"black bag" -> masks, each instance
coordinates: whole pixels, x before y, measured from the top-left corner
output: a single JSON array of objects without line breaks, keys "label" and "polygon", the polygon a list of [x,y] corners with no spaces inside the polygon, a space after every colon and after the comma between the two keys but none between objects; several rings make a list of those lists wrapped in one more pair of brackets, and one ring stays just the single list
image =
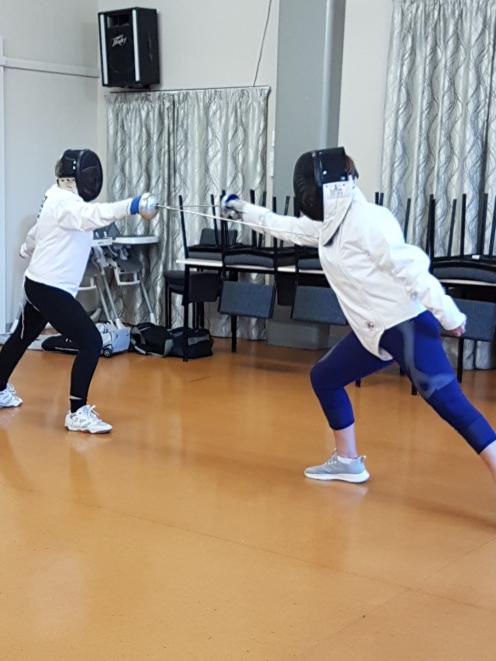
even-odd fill
[{"label": "black bag", "polygon": [[[141,323],[131,329],[131,350],[135,351],[144,355],[150,355],[183,357],[183,327],[169,330],[164,327],[149,323]],[[211,356],[213,341],[208,330],[203,329],[188,329],[188,358],[192,359]]]},{"label": "black bag", "polygon": [[[106,357],[110,357],[116,354],[128,351],[130,343],[130,336],[129,329],[123,328],[115,328],[112,324],[104,323],[97,323],[96,326],[102,338],[102,349],[101,353]],[[46,351],[50,351],[74,354],[78,353],[79,347],[70,339],[62,335],[51,335],[41,343],[41,348]]]},{"label": "black bag", "polygon": [[[188,358],[191,359],[206,357],[213,355],[212,348],[213,344],[213,340],[208,330],[203,328],[197,329],[187,328],[188,346]],[[170,355],[183,358],[183,347],[184,327],[179,327],[169,331],[172,337],[173,347]]]},{"label": "black bag", "polygon": [[72,340],[64,336],[60,335],[53,335],[44,340],[41,346],[43,350],[48,351],[60,352],[65,353],[74,354],[78,353],[79,349]]},{"label": "black bag", "polygon": [[151,355],[166,356],[172,353],[173,343],[172,332],[161,326],[150,323],[142,323],[131,328],[131,350],[144,355]]}]

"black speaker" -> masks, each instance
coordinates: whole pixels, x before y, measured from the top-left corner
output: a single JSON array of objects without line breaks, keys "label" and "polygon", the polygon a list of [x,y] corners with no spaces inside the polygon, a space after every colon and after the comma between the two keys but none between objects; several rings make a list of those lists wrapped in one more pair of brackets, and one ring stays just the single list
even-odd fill
[{"label": "black speaker", "polygon": [[102,84],[108,87],[145,87],[160,83],[160,69],[159,60],[157,11],[153,9],[141,8],[131,8],[104,12],[99,12],[99,26]]}]

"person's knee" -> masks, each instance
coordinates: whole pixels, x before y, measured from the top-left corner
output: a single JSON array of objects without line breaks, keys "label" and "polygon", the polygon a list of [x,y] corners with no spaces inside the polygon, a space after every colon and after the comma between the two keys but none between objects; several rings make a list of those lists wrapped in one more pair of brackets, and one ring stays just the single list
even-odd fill
[{"label": "person's knee", "polygon": [[317,393],[322,390],[325,383],[326,389],[332,389],[332,385],[331,380],[327,377],[326,372],[321,362],[317,362],[312,368],[310,372],[310,379],[312,387],[315,393]]},{"label": "person's knee", "polygon": [[495,432],[488,422],[466,397],[456,380],[434,393],[427,401],[436,411],[445,420],[464,437],[471,447],[478,453],[495,440]]},{"label": "person's knee", "polygon": [[87,333],[80,343],[80,350],[84,351],[93,355],[99,356],[102,350],[103,344],[101,335],[97,328],[93,327],[90,332]]},{"label": "person's knee", "polygon": [[102,336],[96,328],[96,332],[93,334],[92,343],[93,350],[94,350],[99,356],[102,350],[103,346]]},{"label": "person's knee", "polygon": [[320,380],[319,375],[318,363],[312,367],[310,371],[310,379],[312,387],[315,391],[317,388]]},{"label": "person's knee", "polygon": [[312,368],[310,372],[310,380],[314,391],[317,395],[324,392],[328,394],[335,392],[337,393],[344,389],[346,383],[342,378],[341,374],[336,370],[330,369],[328,364],[323,361],[318,361]]},{"label": "person's knee", "polygon": [[436,411],[441,417],[450,422],[454,422],[466,426],[471,424],[478,414],[476,410],[470,403],[465,396],[456,379],[447,385],[437,390],[426,400]]}]

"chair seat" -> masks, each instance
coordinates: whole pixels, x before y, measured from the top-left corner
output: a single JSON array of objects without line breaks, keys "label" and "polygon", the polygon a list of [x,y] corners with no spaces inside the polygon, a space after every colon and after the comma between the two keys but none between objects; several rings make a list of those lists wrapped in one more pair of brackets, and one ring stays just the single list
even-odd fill
[{"label": "chair seat", "polygon": [[219,250],[206,250],[204,247],[203,249],[197,246],[193,248],[188,248],[189,253],[191,258],[201,260],[205,260],[220,261],[222,258],[222,252]]},{"label": "chair seat", "polygon": [[298,269],[303,271],[304,270],[322,270],[320,259],[318,257],[314,258],[303,258],[298,260]]},{"label": "chair seat", "polygon": [[451,279],[470,280],[491,283],[496,283],[496,273],[495,264],[484,261],[477,262],[477,261],[465,259],[442,259],[438,258],[433,261],[432,273],[439,279]]},{"label": "chair seat", "polygon": [[237,255],[235,254],[232,254],[225,256],[224,261],[225,266],[248,266],[268,268],[271,269],[275,267],[274,258],[259,255],[241,254]]},{"label": "chair seat", "polygon": [[295,263],[295,254],[293,249],[282,249],[276,253],[272,248],[265,251],[259,249],[254,251],[246,250],[238,252],[234,251],[224,255],[224,265],[227,267],[240,265],[275,269],[276,265],[281,266],[291,265]]}]

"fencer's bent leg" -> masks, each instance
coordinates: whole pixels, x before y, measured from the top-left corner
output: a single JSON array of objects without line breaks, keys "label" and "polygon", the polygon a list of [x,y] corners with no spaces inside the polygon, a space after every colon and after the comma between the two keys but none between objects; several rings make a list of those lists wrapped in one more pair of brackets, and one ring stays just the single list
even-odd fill
[{"label": "fencer's bent leg", "polygon": [[390,363],[383,361],[366,350],[358,340],[354,333],[350,333],[332,348],[312,369],[310,375],[313,388],[319,400],[330,426],[333,430],[336,450],[339,456],[352,458],[357,457],[356,437],[353,410],[344,386],[383,368]]},{"label": "fencer's bent leg", "polygon": [[72,367],[70,396],[71,400],[71,409],[76,410],[86,404],[90,384],[101,352],[102,342],[100,333],[80,303],[70,294],[60,289],[26,280],[26,291],[30,300],[41,309],[52,326],[59,332],[73,341],[79,350]]},{"label": "fencer's bent leg", "polygon": [[330,426],[334,430],[345,429],[354,423],[354,416],[349,398],[345,390],[345,386],[384,368],[391,362],[384,361],[367,351],[359,341],[355,334],[351,332],[341,340],[320,360],[313,367],[310,374],[312,386],[319,400]]},{"label": "fencer's bent leg", "polygon": [[380,343],[399,363],[428,404],[445,420],[462,435],[472,448],[479,454],[496,440],[496,433],[487,421],[466,397],[457,381],[456,376],[442,345],[438,323],[430,312],[425,312],[417,317],[386,331]]},{"label": "fencer's bent leg", "polygon": [[20,319],[19,319],[15,329],[8,339],[0,353],[0,392],[5,389],[12,373],[20,360],[31,343],[38,337],[45,327],[47,322],[43,315],[28,301],[24,305]]}]

